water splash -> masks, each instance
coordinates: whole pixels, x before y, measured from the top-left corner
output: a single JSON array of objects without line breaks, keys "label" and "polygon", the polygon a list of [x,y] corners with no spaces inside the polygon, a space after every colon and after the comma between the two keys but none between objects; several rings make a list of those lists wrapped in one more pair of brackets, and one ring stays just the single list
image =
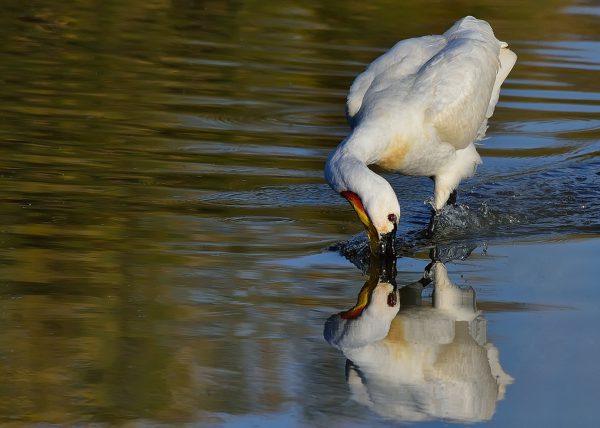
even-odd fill
[{"label": "water splash", "polygon": [[[463,258],[469,253],[468,247],[480,245],[490,240],[518,236],[526,238],[537,236],[553,236],[576,233],[597,233],[600,229],[600,203],[600,175],[589,173],[598,165],[594,160],[584,162],[573,162],[570,166],[496,178],[489,181],[472,185],[462,193],[462,204],[444,207],[437,218],[434,236],[428,237],[424,234],[427,223],[423,214],[423,206],[414,204],[406,207],[396,243],[397,253],[401,256],[414,257],[417,252],[445,244],[449,248],[438,255],[438,259],[446,262]],[[362,270],[367,270],[369,250],[366,235],[359,234],[344,242],[334,245],[329,249],[338,252]]]},{"label": "water splash", "polygon": [[487,234],[495,230],[507,230],[512,226],[517,225],[524,220],[511,213],[501,212],[493,209],[488,206],[487,202],[483,202],[472,207],[466,204],[461,204],[444,207],[441,212],[436,221],[436,236],[447,238],[464,238],[469,236]]}]

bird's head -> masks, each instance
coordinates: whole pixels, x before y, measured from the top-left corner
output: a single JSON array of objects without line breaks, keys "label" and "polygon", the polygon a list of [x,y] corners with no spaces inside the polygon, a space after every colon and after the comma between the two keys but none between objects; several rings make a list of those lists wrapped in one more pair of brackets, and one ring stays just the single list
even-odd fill
[{"label": "bird's head", "polygon": [[383,339],[387,336],[390,326],[400,307],[400,294],[395,279],[396,271],[395,262],[388,266],[382,265],[379,258],[372,254],[369,266],[368,277],[359,293],[356,305],[350,309],[331,316],[325,323],[324,336],[329,343],[341,349],[357,348],[365,346]]},{"label": "bird's head", "polygon": [[347,199],[356,212],[359,219],[364,226],[367,232],[372,253],[387,256],[394,256],[394,240],[397,228],[400,218],[400,207],[396,196],[393,190],[387,181],[380,177],[382,184],[368,192],[361,193],[348,190],[340,192],[341,196]]},{"label": "bird's head", "polygon": [[333,189],[350,202],[368,233],[371,252],[377,255],[394,255],[393,242],[400,217],[400,207],[395,192],[388,181],[370,169],[365,161],[355,153],[357,149],[353,146],[348,147],[354,136],[354,132],[328,158],[325,169],[325,178]]}]

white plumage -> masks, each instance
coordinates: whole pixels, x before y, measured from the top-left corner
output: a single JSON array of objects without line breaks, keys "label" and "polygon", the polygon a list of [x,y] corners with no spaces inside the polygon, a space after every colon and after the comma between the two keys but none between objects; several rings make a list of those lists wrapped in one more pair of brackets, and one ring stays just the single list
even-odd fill
[{"label": "white plumage", "polygon": [[401,41],[372,63],[353,82],[347,98],[347,115],[352,131],[329,157],[325,171],[326,178],[332,188],[339,193],[350,192],[358,196],[370,222],[380,235],[391,232],[400,218],[400,209],[396,195],[387,181],[370,170],[367,166],[373,164],[385,169],[407,175],[432,177],[435,182],[433,209],[439,211],[462,179],[472,176],[481,160],[473,143],[484,136],[488,118],[492,115],[498,99],[500,87],[516,61],[516,55],[507,48],[507,44],[498,40],[487,22],[468,16],[457,22],[442,35],[428,36]]},{"label": "white plumage", "polygon": [[347,379],[352,398],[384,417],[405,421],[431,420],[439,418],[463,422],[473,422],[491,419],[495,411],[496,402],[504,397],[506,386],[514,381],[500,366],[498,350],[487,339],[487,322],[476,308],[474,290],[457,288],[449,279],[445,265],[436,262],[430,270],[435,284],[432,306],[408,305],[401,296],[399,313],[398,306],[389,307],[384,296],[393,289],[390,285],[378,284],[368,305],[357,318],[346,320],[340,314],[332,316],[326,322],[324,336],[329,343],[341,350],[351,363],[347,363]]}]

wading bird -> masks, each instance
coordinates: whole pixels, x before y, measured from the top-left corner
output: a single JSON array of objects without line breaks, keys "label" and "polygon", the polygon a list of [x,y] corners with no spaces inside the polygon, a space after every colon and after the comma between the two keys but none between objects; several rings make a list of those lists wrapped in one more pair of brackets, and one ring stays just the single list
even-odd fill
[{"label": "wading bird", "polygon": [[427,176],[434,180],[433,212],[428,232],[432,234],[436,217],[446,203],[455,203],[456,189],[460,181],[473,175],[481,160],[473,143],[483,137],[499,96],[500,87],[516,61],[516,55],[507,48],[507,43],[498,40],[487,22],[468,16],[457,22],[442,35],[425,36],[401,41],[373,62],[352,83],[347,100],[347,116],[351,129],[350,133],[328,158],[325,170],[325,177],[331,187],[350,202],[367,231],[372,252],[390,253],[400,216],[400,207],[395,192],[386,180],[369,169],[368,165],[376,165],[385,170],[413,176]]},{"label": "wading bird", "polygon": [[[507,387],[514,379],[501,368],[498,349],[487,340],[487,322],[477,309],[474,290],[461,288],[451,282],[445,266],[438,261],[428,266],[422,279],[397,291],[393,285],[371,275],[359,293],[357,305],[351,309],[332,316],[325,322],[324,337],[329,343],[342,351],[346,357],[346,378],[352,400],[364,405],[385,418],[404,422],[440,419],[465,423],[470,423],[492,419],[497,401],[503,399]],[[422,300],[422,292],[428,278],[433,281],[434,287],[431,303]]]}]

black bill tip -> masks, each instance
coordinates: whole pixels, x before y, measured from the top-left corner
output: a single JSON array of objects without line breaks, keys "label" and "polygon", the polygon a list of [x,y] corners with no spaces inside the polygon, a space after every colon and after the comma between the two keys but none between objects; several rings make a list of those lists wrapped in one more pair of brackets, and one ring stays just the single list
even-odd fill
[{"label": "black bill tip", "polygon": [[395,245],[396,225],[392,231],[380,236],[379,251],[379,259],[381,267],[381,280],[393,284],[395,290],[396,286],[395,284],[396,270],[396,258],[397,258]]}]

